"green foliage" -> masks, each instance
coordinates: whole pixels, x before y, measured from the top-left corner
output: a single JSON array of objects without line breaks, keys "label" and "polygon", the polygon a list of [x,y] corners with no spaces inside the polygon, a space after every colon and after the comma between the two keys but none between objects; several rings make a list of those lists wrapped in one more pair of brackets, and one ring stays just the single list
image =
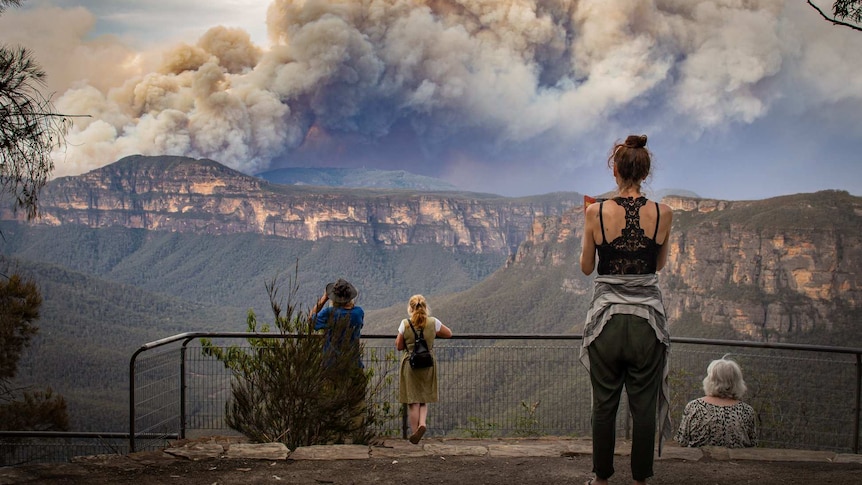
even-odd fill
[{"label": "green foliage", "polygon": [[708,231],[718,228],[734,227],[736,231],[746,230],[764,234],[784,234],[790,231],[834,231],[843,232],[857,224],[857,217],[853,208],[859,206],[859,198],[844,191],[825,190],[814,193],[795,194],[754,201],[728,201],[725,209],[710,212],[688,211],[675,211],[673,232],[677,234],[699,228]]},{"label": "green foliage", "polygon": [[466,254],[429,244],[393,248],[328,240],[314,241],[295,240],[252,234],[208,235],[160,232],[116,227],[96,229],[73,225],[63,225],[58,227],[32,226],[11,222],[1,222],[0,227],[5,238],[2,248],[4,254],[24,260],[55,264],[76,272],[201,304],[253,308],[259,314],[269,311],[269,304],[260,288],[266,281],[289,262],[301,259],[304,263],[297,278],[304,283],[297,296],[302,301],[310,301],[318,297],[326,283],[339,276],[351,281],[360,291],[358,303],[367,309],[384,307],[405,301],[414,293],[432,294],[451,293],[467,289],[500,267],[506,258],[498,254]]},{"label": "green foliage", "polygon": [[[524,261],[516,264],[510,263],[487,278],[466,290],[459,293],[436,295],[431,302],[432,314],[444,322],[457,325],[460,333],[538,333],[577,332],[582,328],[588,305],[592,285],[590,277],[584,276],[570,264],[548,264],[544,262]],[[394,332],[405,313],[405,298],[395,306],[367,313],[366,320],[376,332],[383,330]],[[579,244],[575,237],[555,243],[554,249],[565,255],[573,255],[576,264]],[[575,294],[564,286],[569,282],[586,289],[580,294]],[[545,248],[538,248],[535,253],[541,253]]]},{"label": "green foliage", "polygon": [[522,412],[523,413],[516,418],[515,427],[515,434],[518,436],[531,437],[540,435],[539,427],[540,423],[536,416],[536,412],[541,402],[540,400],[529,404],[525,401],[521,401]]},{"label": "green foliage", "polygon": [[248,332],[274,332],[287,338],[248,338],[250,350],[232,346],[226,349],[214,346],[210,341],[203,342],[203,354],[214,356],[233,372],[232,394],[226,406],[226,422],[231,427],[257,442],[282,442],[292,449],[301,446],[341,442],[369,443],[375,408],[366,405],[366,393],[369,377],[358,363],[363,352],[363,343],[350,340],[349,317],[332,322],[328,333],[329,347],[325,348],[323,338],[314,332],[309,317],[292,303],[299,285],[291,285],[285,309],[279,301],[277,281],[273,280],[267,287],[274,318],[274,325],[259,324],[253,311],[249,312],[246,324]]},{"label": "green foliage", "polygon": [[468,434],[472,438],[490,438],[493,434],[493,430],[498,427],[495,423],[489,422],[482,418],[474,416],[469,416],[465,428]]},{"label": "green foliage", "polygon": [[7,401],[0,395],[0,429],[8,430],[64,431],[69,429],[69,424],[66,403],[63,397],[55,394],[50,387],[43,391],[23,391],[18,398]]},{"label": "green foliage", "polygon": [[[25,357],[27,383],[47,383],[67,398],[73,429],[84,431],[121,431],[128,425],[127,409],[123,406],[128,386],[128,358],[141,344],[186,331],[230,330],[251,308],[259,315],[270,312],[263,286],[285,261],[302,258],[304,265],[297,278],[304,283],[297,296],[299,302],[316,299],[327,280],[337,276],[345,277],[360,289],[359,303],[366,309],[403,302],[413,293],[455,292],[469,287],[499,267],[504,258],[499,255],[475,255],[458,253],[432,245],[403,247],[396,249],[329,241],[311,242],[247,234],[220,236],[163,233],[117,227],[94,229],[72,225],[56,227],[33,226],[6,221],[0,224],[5,239],[0,246],[0,271],[10,272],[16,267],[40,282],[43,296],[41,327],[51,330],[40,334]],[[432,275],[425,278],[412,278],[417,274]],[[372,323],[366,316],[366,330]]]},{"label": "green foliage", "polygon": [[11,274],[5,281],[0,281],[0,350],[0,382],[6,382],[15,377],[21,353],[24,347],[28,345],[32,336],[36,334],[38,329],[33,322],[39,318],[39,308],[42,302],[42,298],[34,282],[23,279],[20,274]]},{"label": "green foliage", "polygon": [[28,279],[38,281],[42,300],[39,323],[40,330],[21,354],[16,379],[19,386],[49,386],[66,399],[71,429],[78,431],[123,431],[128,425],[128,373],[129,359],[133,352],[143,344],[166,336],[192,330],[229,330],[228,322],[243,318],[245,309],[199,304],[143,290],[130,285],[111,283],[49,264],[27,262],[0,257],[0,274],[17,272]]},{"label": "green foliage", "polygon": [[68,430],[68,418],[65,400],[61,396],[55,395],[49,387],[46,391],[33,391],[27,388],[15,388],[12,383],[17,372],[22,350],[29,344],[32,337],[39,330],[33,323],[38,319],[42,298],[34,282],[23,278],[15,272],[5,280],[0,280],[0,429],[9,430]]}]

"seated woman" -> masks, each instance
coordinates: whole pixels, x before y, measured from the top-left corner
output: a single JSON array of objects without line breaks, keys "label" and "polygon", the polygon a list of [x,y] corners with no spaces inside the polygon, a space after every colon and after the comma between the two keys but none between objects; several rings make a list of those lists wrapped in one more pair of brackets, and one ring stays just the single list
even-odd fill
[{"label": "seated woman", "polygon": [[752,447],[757,445],[756,413],[752,407],[740,400],[747,390],[739,365],[725,356],[710,363],[707,369],[707,375],[702,382],[705,396],[690,402],[685,407],[679,429],[675,438],[679,445],[689,447],[716,446],[730,448]]}]

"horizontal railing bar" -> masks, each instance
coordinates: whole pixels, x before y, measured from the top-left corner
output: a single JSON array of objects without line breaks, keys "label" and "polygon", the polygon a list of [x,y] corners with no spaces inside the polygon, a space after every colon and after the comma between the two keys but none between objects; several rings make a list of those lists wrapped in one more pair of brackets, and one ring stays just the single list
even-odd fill
[{"label": "horizontal railing bar", "polygon": [[671,343],[678,343],[704,345],[729,346],[755,348],[805,351],[831,353],[839,353],[859,355],[862,354],[862,348],[858,348],[804,344],[748,341],[722,340],[699,338],[675,337],[671,337]]},{"label": "horizontal railing bar", "polygon": [[[92,439],[99,438],[122,439],[129,439],[130,434],[125,432],[72,432],[50,431],[0,431],[0,438],[85,438]],[[178,434],[174,433],[140,433],[135,435],[136,438],[151,439],[162,438],[173,439],[177,439]]]},{"label": "horizontal railing bar", "polygon": [[[862,355],[862,348],[858,348],[805,344],[747,341],[707,339],[703,338],[671,337],[671,343],[725,346],[819,352]],[[284,334],[260,332],[187,332],[148,343],[140,347],[139,352],[165,345],[182,340],[192,340],[198,338],[304,338],[310,335]],[[579,334],[499,334],[470,333],[453,335],[452,340],[582,340],[583,336]],[[395,339],[393,334],[361,334],[363,339]]]}]

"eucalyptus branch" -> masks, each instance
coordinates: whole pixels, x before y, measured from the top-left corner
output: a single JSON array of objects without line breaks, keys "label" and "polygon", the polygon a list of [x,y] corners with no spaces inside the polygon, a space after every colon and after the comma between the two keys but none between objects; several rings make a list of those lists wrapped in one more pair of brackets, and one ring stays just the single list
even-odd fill
[{"label": "eucalyptus branch", "polygon": [[821,9],[810,0],[807,0],[807,3],[813,8],[826,20],[830,22],[834,25],[844,26],[858,31],[862,31],[862,27],[852,24],[846,22],[840,21],[835,18],[830,17],[824,13]]}]

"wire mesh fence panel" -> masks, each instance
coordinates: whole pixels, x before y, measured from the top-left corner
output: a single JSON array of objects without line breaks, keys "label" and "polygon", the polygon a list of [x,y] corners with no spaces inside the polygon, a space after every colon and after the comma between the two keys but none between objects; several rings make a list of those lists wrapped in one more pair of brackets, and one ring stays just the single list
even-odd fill
[{"label": "wire mesh fence panel", "polygon": [[546,346],[533,342],[529,344],[516,341],[470,343],[458,340],[436,348],[438,358],[439,400],[429,411],[429,431],[434,434],[474,437],[560,435],[581,435],[589,431],[589,404],[590,400],[588,375],[577,359],[578,343],[574,341]]},{"label": "wire mesh fence panel", "polygon": [[400,353],[396,352],[390,340],[385,343],[378,339],[366,343],[363,360],[366,370],[370,377],[368,399],[372,410],[374,421],[372,425],[377,435],[383,437],[401,436],[403,432],[403,412],[402,405],[398,402]]},{"label": "wire mesh fence panel", "polygon": [[212,356],[204,355],[202,348],[199,344],[188,345],[185,353],[187,374],[186,379],[186,434],[192,436],[201,431],[231,433],[225,422],[225,405],[230,395],[231,389],[231,371],[221,362]]},{"label": "wire mesh fence panel", "polygon": [[134,406],[133,413],[135,435],[146,435],[150,437],[136,440],[135,449],[139,450],[162,446],[167,436],[176,435],[182,426],[181,419],[181,389],[182,360],[179,346],[169,346],[141,353],[135,361],[134,372]]},{"label": "wire mesh fence panel", "polygon": [[857,384],[855,359],[853,355],[768,349],[741,349],[675,344],[671,362],[672,416],[679,418],[687,401],[703,396],[702,384],[708,364],[726,354],[740,364],[748,390],[742,400],[752,406],[757,414],[760,446],[774,448],[802,448],[814,450],[853,451],[854,442],[854,421],[856,414],[855,392]]},{"label": "wire mesh fence panel", "polygon": [[[580,339],[471,339],[467,337],[436,342],[439,401],[429,405],[428,436],[453,437],[589,436],[591,431],[591,393],[588,373],[579,360]],[[789,349],[733,347],[703,343],[673,343],[670,357],[671,417],[676,427],[686,403],[703,395],[702,382],[708,363],[728,353],[742,366],[748,390],[743,400],[753,406],[758,416],[760,447],[854,451],[857,377],[854,355]],[[231,397],[231,371],[213,357],[205,355],[195,341],[185,351],[185,420],[180,420],[179,349],[162,350],[141,360],[136,381],[136,420],[139,431],[176,430],[183,422],[187,436],[231,433],[225,422],[225,408]],[[364,339],[364,362],[369,376],[369,404],[374,412],[373,430],[381,436],[401,436],[404,432],[403,406],[398,400],[400,353],[394,350],[391,339]],[[626,438],[631,428],[625,392],[618,412],[618,435]],[[235,345],[245,345],[244,340],[229,340]]]},{"label": "wire mesh fence panel", "polygon": [[[430,436],[505,436],[584,435],[589,432],[589,383],[586,371],[577,360],[577,342],[550,348],[539,345],[527,346],[505,341],[501,346],[439,341],[436,350],[440,401],[431,405],[428,420]],[[225,406],[230,398],[231,372],[213,357],[203,355],[199,347],[194,345],[187,348],[186,436],[194,436],[209,431],[230,432],[225,423]],[[400,436],[404,429],[402,402],[398,401],[400,352],[396,353],[390,343],[383,345],[379,341],[365,343],[364,365],[371,376],[369,384],[369,404],[375,407],[375,431],[382,436]],[[547,359],[549,353],[558,354],[556,359]]]}]

